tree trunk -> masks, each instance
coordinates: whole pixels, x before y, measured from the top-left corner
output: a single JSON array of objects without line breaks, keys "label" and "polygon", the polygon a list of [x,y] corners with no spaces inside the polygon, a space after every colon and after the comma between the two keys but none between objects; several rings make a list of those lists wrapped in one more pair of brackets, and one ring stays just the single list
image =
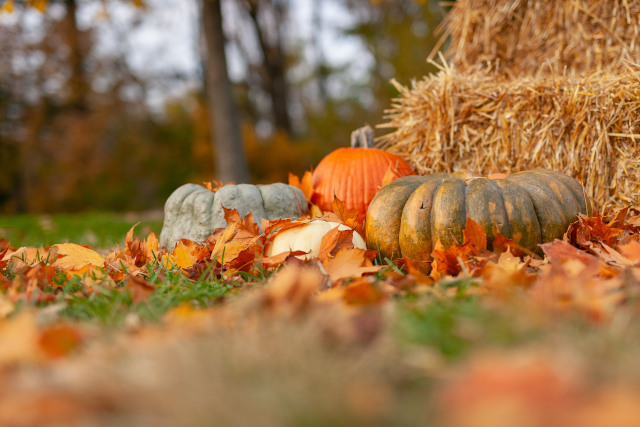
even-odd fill
[{"label": "tree trunk", "polygon": [[84,50],[81,45],[82,34],[78,27],[77,19],[76,15],[77,11],[77,0],[66,0],[67,11],[64,19],[66,24],[64,27],[66,42],[69,48],[69,63],[71,70],[71,75],[67,84],[70,90],[69,98],[66,104],[70,108],[82,111],[86,110],[87,106],[87,100],[86,98],[89,86],[84,68]]},{"label": "tree trunk", "polygon": [[[286,76],[285,56],[282,44],[283,40],[282,29],[276,25],[282,22],[284,6],[276,0],[268,1],[250,0],[248,11],[254,25],[259,45],[264,59],[263,63],[264,71],[264,86],[271,98],[275,128],[288,134],[292,131],[291,121],[288,110],[289,92]],[[260,23],[258,16],[260,8],[270,8],[269,12],[273,15],[276,28],[264,28]],[[272,34],[272,40],[267,41],[267,34]]]},{"label": "tree trunk", "polygon": [[224,37],[222,25],[221,0],[202,0],[202,23],[206,52],[205,70],[206,94],[212,133],[217,178],[224,182],[233,181],[237,183],[249,182],[249,175],[247,163],[240,131],[240,123],[228,73],[224,45]]}]

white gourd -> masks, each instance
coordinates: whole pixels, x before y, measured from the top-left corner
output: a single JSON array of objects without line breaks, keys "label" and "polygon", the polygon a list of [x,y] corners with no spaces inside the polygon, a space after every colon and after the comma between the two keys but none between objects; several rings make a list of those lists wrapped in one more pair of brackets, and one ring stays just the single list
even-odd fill
[{"label": "white gourd", "polygon": [[[318,256],[322,239],[323,236],[336,227],[341,231],[351,229],[345,225],[335,222],[320,220],[314,220],[302,226],[288,229],[276,235],[271,245],[266,248],[266,255],[270,256],[289,251],[303,251],[308,252],[308,254],[296,256],[301,259],[309,259]],[[362,237],[354,230],[352,240],[355,248],[366,249],[366,245]]]}]

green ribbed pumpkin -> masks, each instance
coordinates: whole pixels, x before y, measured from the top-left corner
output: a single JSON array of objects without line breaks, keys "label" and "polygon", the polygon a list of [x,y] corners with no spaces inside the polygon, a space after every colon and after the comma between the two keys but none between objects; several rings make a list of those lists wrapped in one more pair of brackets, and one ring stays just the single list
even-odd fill
[{"label": "green ribbed pumpkin", "polygon": [[463,240],[463,232],[468,216],[478,223],[486,233],[489,250],[498,232],[529,251],[539,252],[538,244],[548,242],[561,237],[579,213],[590,214],[591,206],[580,183],[567,175],[544,169],[537,169],[510,175],[502,179],[479,177],[464,179],[449,174],[433,174],[425,176],[408,176],[400,178],[382,188],[373,199],[368,209],[366,219],[366,240],[368,248],[379,250],[382,256],[391,259],[403,257],[421,261],[428,260],[435,244],[439,240],[446,247]]}]

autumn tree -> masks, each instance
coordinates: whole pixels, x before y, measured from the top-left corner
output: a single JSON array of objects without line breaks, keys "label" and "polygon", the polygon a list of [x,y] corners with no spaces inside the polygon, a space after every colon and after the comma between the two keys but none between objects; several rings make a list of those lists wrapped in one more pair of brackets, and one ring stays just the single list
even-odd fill
[{"label": "autumn tree", "polygon": [[201,0],[202,6],[201,14],[204,40],[206,48],[204,65],[205,69],[205,88],[210,114],[213,142],[215,148],[216,170],[218,179],[225,182],[233,181],[238,182],[249,182],[249,174],[240,131],[240,121],[228,73],[228,69],[225,51],[225,43],[222,22],[221,0]]}]

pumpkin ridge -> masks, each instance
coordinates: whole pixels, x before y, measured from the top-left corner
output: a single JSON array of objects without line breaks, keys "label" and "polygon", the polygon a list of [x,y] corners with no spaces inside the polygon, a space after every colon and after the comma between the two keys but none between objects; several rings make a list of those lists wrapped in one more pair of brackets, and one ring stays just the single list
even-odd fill
[{"label": "pumpkin ridge", "polygon": [[[541,229],[541,244],[548,240],[545,236],[556,235],[560,229],[564,229],[567,222],[562,207],[560,206],[561,202],[557,198],[551,189],[534,181],[530,182],[527,180],[528,175],[525,171],[508,177],[511,182],[515,181],[528,192],[533,204]],[[545,200],[540,200],[535,193],[538,192],[540,197]]]},{"label": "pumpkin ridge", "polygon": [[449,179],[445,179],[435,194],[432,209],[432,224],[433,225],[437,242],[438,238],[446,248],[458,240],[461,243],[466,222],[466,203],[456,203],[465,195],[466,187],[466,183],[458,178],[452,177]]},{"label": "pumpkin ridge", "polygon": [[540,229],[540,239],[538,244],[542,244],[544,242],[542,230],[542,225],[540,221],[540,214],[537,205],[534,200],[527,188],[520,185],[516,182],[511,181],[515,186],[522,189],[524,195],[530,200],[534,210],[534,215],[533,217],[537,222]]},{"label": "pumpkin ridge", "polygon": [[[434,194],[440,186],[443,180],[442,178],[428,180],[419,185],[412,193],[402,207],[402,212],[399,235],[399,243],[400,251],[402,255],[411,259],[417,260],[430,258],[433,247],[432,241],[433,231],[432,223],[431,219]],[[427,256],[419,256],[423,254]]]},{"label": "pumpkin ridge", "polygon": [[501,201],[501,205],[505,213],[508,226],[509,226],[509,235],[504,235],[502,236],[511,239],[513,238],[513,228],[508,216],[507,209],[505,201],[503,192],[501,186],[500,188],[496,182],[495,184],[495,180],[491,180],[493,181],[498,190],[497,192],[499,197]]},{"label": "pumpkin ridge", "polygon": [[471,180],[467,185],[467,193],[466,202],[467,216],[481,226],[487,236],[487,248],[492,250],[492,243],[498,233],[509,238],[512,236],[512,229],[501,192],[501,188],[492,180],[488,178],[481,177]]},{"label": "pumpkin ridge", "polygon": [[[494,181],[500,187],[505,209],[506,207],[507,217],[512,229],[512,235],[510,238],[518,245],[533,251],[541,252],[538,246],[542,241],[541,225],[535,210],[535,205],[529,193],[523,187],[512,181],[504,179]],[[523,226],[528,220],[529,226],[525,227]],[[522,217],[526,214],[526,220]]]},{"label": "pumpkin ridge", "polygon": [[583,187],[574,179],[564,174],[540,168],[536,168],[532,172],[550,177],[554,177],[556,181],[562,183],[569,191],[573,195],[577,202],[581,213],[590,214],[586,196],[585,196]]},{"label": "pumpkin ridge", "polygon": [[[580,205],[573,194],[573,192],[560,180],[554,175],[548,175],[535,170],[530,172],[535,175],[551,189],[558,199],[565,215],[567,223],[567,228],[571,222],[573,222],[577,215],[581,210]],[[566,191],[562,191],[563,188]]]},{"label": "pumpkin ridge", "polygon": [[431,208],[429,214],[430,218],[429,220],[431,231],[430,231],[433,244],[430,251],[433,251],[438,240],[434,240],[434,236],[437,236],[436,231],[434,225],[434,211],[433,207],[437,193],[439,192],[445,179],[443,179],[438,183],[437,187],[432,194],[431,203]]}]

